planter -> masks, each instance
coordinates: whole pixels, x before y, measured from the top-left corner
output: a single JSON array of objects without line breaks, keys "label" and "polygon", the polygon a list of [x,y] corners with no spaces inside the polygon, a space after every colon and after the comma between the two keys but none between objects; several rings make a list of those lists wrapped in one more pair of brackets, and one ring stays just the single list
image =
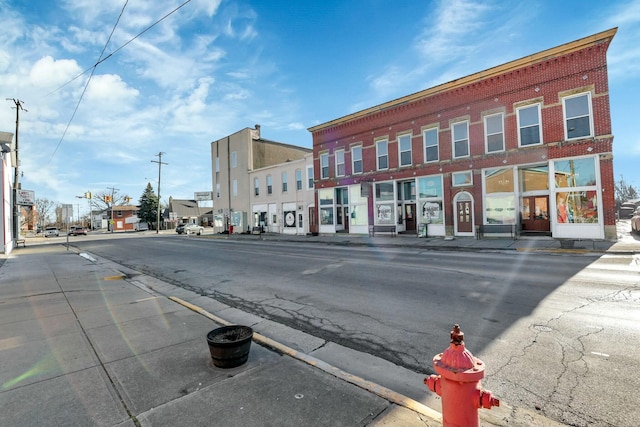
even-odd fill
[{"label": "planter", "polygon": [[245,363],[248,359],[253,333],[253,329],[247,326],[231,325],[212,330],[207,335],[207,340],[213,363],[216,367],[223,368],[231,368],[239,366]]},{"label": "planter", "polygon": [[570,249],[574,248],[575,240],[565,239],[561,239],[560,242],[560,247],[563,249]]}]

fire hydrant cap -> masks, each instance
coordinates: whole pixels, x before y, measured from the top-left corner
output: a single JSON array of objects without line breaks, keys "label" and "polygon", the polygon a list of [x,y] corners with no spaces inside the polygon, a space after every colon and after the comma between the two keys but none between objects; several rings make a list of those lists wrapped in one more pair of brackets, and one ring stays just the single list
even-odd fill
[{"label": "fire hydrant cap", "polygon": [[460,330],[459,326],[455,324],[454,329],[451,333],[451,342],[449,347],[442,353],[435,356],[433,360],[435,370],[442,376],[459,381],[475,381],[484,377],[484,363],[478,359],[465,347],[463,339],[464,335]]}]

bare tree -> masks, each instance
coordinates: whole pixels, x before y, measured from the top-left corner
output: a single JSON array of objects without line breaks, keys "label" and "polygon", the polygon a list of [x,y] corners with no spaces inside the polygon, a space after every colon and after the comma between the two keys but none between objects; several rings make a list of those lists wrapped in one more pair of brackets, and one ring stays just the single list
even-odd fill
[{"label": "bare tree", "polygon": [[626,183],[622,174],[619,181],[614,183],[615,185],[615,198],[616,210],[618,210],[623,203],[629,200],[637,199],[639,198],[638,191],[631,185]]},{"label": "bare tree", "polygon": [[38,216],[40,225],[44,228],[51,220],[50,216],[53,212],[57,204],[57,203],[49,200],[45,198],[46,199],[36,199],[35,203],[35,207],[36,215]]}]

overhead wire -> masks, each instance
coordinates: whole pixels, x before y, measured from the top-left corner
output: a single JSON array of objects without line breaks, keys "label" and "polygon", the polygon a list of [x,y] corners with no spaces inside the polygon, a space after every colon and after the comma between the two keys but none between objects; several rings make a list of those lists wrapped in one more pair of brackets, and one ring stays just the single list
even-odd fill
[{"label": "overhead wire", "polygon": [[55,149],[50,159],[51,160],[53,158],[62,142],[73,120],[97,66],[108,59],[128,45],[171,15],[176,12],[187,4],[191,2],[191,0],[187,0],[169,12],[139,33],[105,57],[103,59],[102,57],[126,7],[128,0],[126,0],[109,37],[96,63],[56,89],[48,94],[49,95],[56,92],[82,76],[91,70],[91,73],[87,81],[73,113],[64,131],[62,136]]},{"label": "overhead wire", "polygon": [[94,73],[98,63],[99,63],[110,41],[121,18],[128,3],[128,0],[125,0],[125,2],[116,21],[108,38],[101,52],[97,63],[93,67],[90,75],[85,85],[78,101],[75,107],[71,117],[65,128],[65,129],[54,151],[51,156],[50,161],[54,157],[64,138],[75,116],[86,91]]}]

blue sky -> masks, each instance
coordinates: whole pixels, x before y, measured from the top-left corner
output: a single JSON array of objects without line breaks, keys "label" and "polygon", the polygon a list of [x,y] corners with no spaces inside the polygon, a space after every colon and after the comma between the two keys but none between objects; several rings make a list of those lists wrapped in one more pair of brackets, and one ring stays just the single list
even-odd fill
[{"label": "blue sky", "polygon": [[[137,201],[149,181],[157,192],[157,152],[164,151],[161,185],[161,198],[193,198],[194,192],[211,190],[210,142],[246,127],[260,124],[264,138],[311,148],[312,140],[308,127],[614,27],[619,28],[608,53],[610,93],[614,139],[614,162],[616,181],[622,174],[627,182],[640,188],[640,138],[632,125],[637,118],[640,81],[640,1],[470,1],[462,0],[420,1],[388,0],[256,1],[192,0],[138,37],[134,37],[182,4],[185,0],[128,0],[106,0],[0,0],[0,93],[4,107],[0,109],[0,131],[15,131],[15,109],[10,97],[22,100],[27,111],[20,115],[19,152],[22,189],[34,190],[37,197],[61,203],[81,204],[81,211],[89,210],[86,202],[74,197],[87,191],[106,192],[113,187]],[[93,69],[113,30],[103,57],[113,54]]]}]

